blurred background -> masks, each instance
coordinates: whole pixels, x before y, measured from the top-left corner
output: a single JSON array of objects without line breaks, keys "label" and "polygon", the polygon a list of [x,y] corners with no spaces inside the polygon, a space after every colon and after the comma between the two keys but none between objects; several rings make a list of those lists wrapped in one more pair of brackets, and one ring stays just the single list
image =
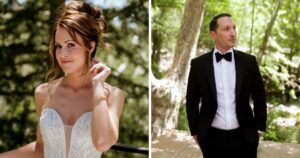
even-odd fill
[{"label": "blurred background", "polygon": [[[62,0],[0,0],[0,105],[0,152],[11,150],[26,144],[35,140],[37,119],[33,97],[34,89],[40,84],[45,82],[45,75],[49,68],[48,42],[53,23],[53,14],[57,7],[65,1]],[[108,29],[105,31],[111,35],[106,41],[112,45],[112,48],[107,50],[97,49],[97,58],[105,63],[112,68],[112,74],[107,82],[122,89],[126,92],[126,100],[120,123],[120,134],[118,143],[148,148],[148,70],[148,9],[149,5],[147,0],[87,0],[90,4],[102,8],[108,24]],[[128,153],[119,151],[112,150],[105,153],[103,157],[146,157],[145,155]]]},{"label": "blurred background", "polygon": [[[185,109],[185,101],[187,77],[189,70],[190,59],[210,51],[214,46],[213,42],[210,38],[209,33],[209,23],[212,18],[218,14],[226,12],[231,14],[233,19],[236,22],[238,39],[235,48],[256,56],[263,78],[267,95],[268,115],[267,126],[267,130],[262,139],[280,142],[300,143],[300,36],[300,4],[298,0],[246,0],[242,1],[238,0],[152,0],[152,13],[151,17],[152,21],[151,69],[150,73],[152,84],[152,139],[156,138],[167,130],[173,129],[189,131],[188,126]],[[191,35],[199,33],[199,35],[194,37],[191,41],[195,40],[195,46],[191,46],[186,41]],[[183,20],[184,13],[192,15]],[[192,21],[199,15],[199,23]],[[203,2],[203,9],[199,4]],[[195,47],[195,51],[191,48]]]}]

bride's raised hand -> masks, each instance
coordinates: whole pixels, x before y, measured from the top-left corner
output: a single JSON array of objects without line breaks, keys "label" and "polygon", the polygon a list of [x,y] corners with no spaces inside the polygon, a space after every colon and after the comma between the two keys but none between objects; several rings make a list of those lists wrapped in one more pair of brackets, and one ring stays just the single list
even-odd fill
[{"label": "bride's raised hand", "polygon": [[92,62],[93,64],[89,71],[91,74],[91,78],[93,86],[93,101],[97,103],[98,103],[103,100],[107,100],[107,96],[108,92],[106,88],[104,87],[104,83],[111,73],[111,69],[102,63],[94,59],[93,60]]}]

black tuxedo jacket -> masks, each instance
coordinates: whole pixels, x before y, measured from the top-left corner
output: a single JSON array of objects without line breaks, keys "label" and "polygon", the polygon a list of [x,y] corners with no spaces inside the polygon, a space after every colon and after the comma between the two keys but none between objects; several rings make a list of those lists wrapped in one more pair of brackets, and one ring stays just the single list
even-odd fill
[{"label": "black tuxedo jacket", "polygon": [[[255,57],[237,50],[233,50],[234,60],[235,58],[236,78],[236,86],[235,90],[236,94],[236,111],[238,122],[245,138],[251,142],[257,145],[258,141],[258,130],[265,131],[266,129],[266,97],[263,83]],[[192,58],[188,82],[186,100],[186,107],[187,115],[190,131],[192,135],[197,135],[200,141],[205,138],[215,116],[217,109],[217,97],[214,73],[213,60],[213,49],[212,51],[193,59]],[[251,96],[255,108],[252,109],[249,102]],[[201,102],[199,107],[200,100]]]}]

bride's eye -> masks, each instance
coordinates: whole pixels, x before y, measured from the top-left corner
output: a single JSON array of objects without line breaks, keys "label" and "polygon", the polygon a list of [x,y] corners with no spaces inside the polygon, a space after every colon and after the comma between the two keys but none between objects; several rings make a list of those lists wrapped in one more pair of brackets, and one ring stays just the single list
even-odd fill
[{"label": "bride's eye", "polygon": [[68,43],[67,46],[67,48],[71,48],[75,46],[75,44],[73,43]]},{"label": "bride's eye", "polygon": [[55,49],[59,49],[62,48],[61,45],[56,44],[54,47]]}]

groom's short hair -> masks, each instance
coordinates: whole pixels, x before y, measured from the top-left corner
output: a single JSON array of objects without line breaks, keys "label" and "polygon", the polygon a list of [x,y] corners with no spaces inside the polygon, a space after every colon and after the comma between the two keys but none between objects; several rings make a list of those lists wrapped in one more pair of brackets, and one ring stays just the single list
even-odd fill
[{"label": "groom's short hair", "polygon": [[215,32],[217,30],[218,26],[217,22],[219,18],[224,17],[231,17],[231,15],[227,13],[222,13],[220,14],[219,14],[212,19],[210,23],[210,31],[214,31]]}]

